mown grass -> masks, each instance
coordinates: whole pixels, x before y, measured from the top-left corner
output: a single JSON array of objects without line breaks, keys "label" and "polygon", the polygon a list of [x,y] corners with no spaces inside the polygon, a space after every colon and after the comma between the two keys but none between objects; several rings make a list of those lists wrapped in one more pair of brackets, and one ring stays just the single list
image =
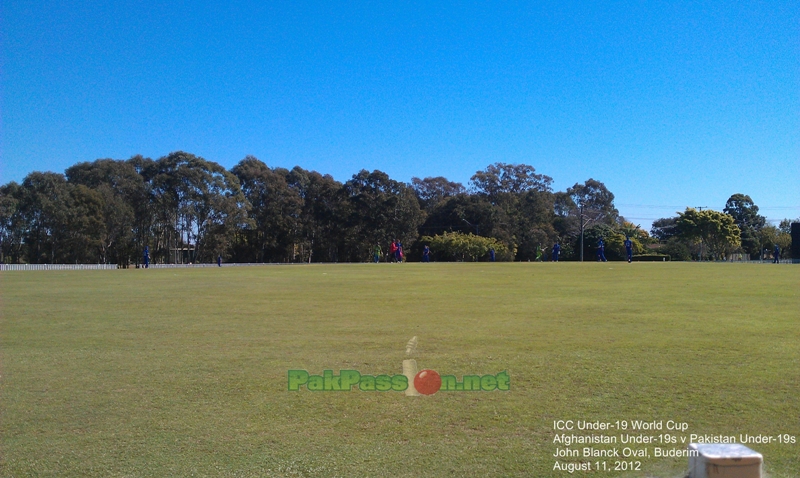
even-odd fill
[{"label": "mown grass", "polygon": [[[554,419],[687,421],[690,433],[791,435],[800,438],[800,267],[751,264],[634,263],[480,264],[327,265],[205,269],[53,272],[4,272],[0,277],[2,308],[0,390],[0,475],[14,476],[569,476],[554,471]],[[288,392],[287,370],[357,369],[363,374],[400,373],[407,340],[419,336],[417,362],[423,367],[454,375],[510,372],[511,392],[440,393],[411,399],[398,392]],[[800,445],[751,445],[765,456],[765,470],[771,478],[800,476]],[[634,473],[596,473],[592,476],[683,476],[687,459],[649,459]]]}]

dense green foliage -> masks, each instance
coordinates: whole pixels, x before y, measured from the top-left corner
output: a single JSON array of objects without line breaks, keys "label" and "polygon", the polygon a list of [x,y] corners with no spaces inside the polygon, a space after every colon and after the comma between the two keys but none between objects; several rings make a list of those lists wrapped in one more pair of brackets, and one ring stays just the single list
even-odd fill
[{"label": "dense green foliage", "polygon": [[766,219],[758,214],[758,208],[749,196],[734,193],[729,199],[723,213],[711,210],[700,211],[690,208],[674,217],[658,219],[652,223],[651,236],[661,243],[655,246],[659,253],[668,254],[673,260],[708,259],[723,260],[733,253],[745,253],[753,260],[772,258],[774,247],[778,245],[782,259],[789,258],[791,242],[789,228],[792,221],[784,219],[778,228],[767,224]]},{"label": "dense green foliage", "polygon": [[740,241],[742,250],[750,255],[755,256],[759,254],[760,248],[759,232],[766,224],[766,218],[758,214],[759,209],[748,195],[738,193],[733,195],[727,200],[726,205],[723,211],[733,217],[735,223],[739,229]]},{"label": "dense green foliage", "polygon": [[512,260],[514,254],[504,244],[493,238],[478,236],[471,233],[466,234],[458,232],[444,233],[432,237],[428,236],[422,236],[422,243],[429,245],[436,261],[468,261],[472,262],[490,259],[489,252],[495,250],[495,260],[500,261]]},{"label": "dense green foliage", "polygon": [[699,211],[688,207],[684,213],[679,213],[677,224],[682,236],[691,241],[698,241],[704,249],[704,253],[715,258],[722,258],[740,246],[740,231],[736,225],[732,216],[712,210]]},{"label": "dense green foliage", "polygon": [[630,237],[635,255],[660,247],[675,260],[719,258],[742,248],[752,256],[777,244],[788,254],[788,222],[779,228],[767,225],[748,195],[731,195],[725,214],[714,212],[714,221],[726,221],[718,227],[695,227],[694,219],[664,218],[653,223],[652,237],[619,215],[612,194],[601,181],[590,179],[559,192],[551,190],[552,178],[537,173],[531,165],[496,163],[474,174],[468,188],[442,177],[412,178],[411,185],[391,179],[385,172],[361,170],[343,183],[328,175],[302,169],[271,168],[250,155],[228,171],[220,165],[185,152],[175,152],[156,160],[136,156],[127,160],[104,159],[73,165],[63,174],[33,171],[19,184],[12,182],[0,187],[0,263],[98,263],[139,264],[147,246],[152,261],[163,263],[212,262],[219,256],[230,262],[357,262],[370,260],[378,245],[386,252],[391,241],[400,240],[409,260],[420,260],[422,246],[419,236],[438,237],[454,233],[473,234],[470,249],[441,244],[436,260],[472,260],[485,257],[485,247],[494,247],[500,260],[532,261],[549,255],[555,241],[561,244],[561,260],[574,260],[582,256],[593,261],[598,241],[604,239],[609,260],[625,259],[624,239]]}]

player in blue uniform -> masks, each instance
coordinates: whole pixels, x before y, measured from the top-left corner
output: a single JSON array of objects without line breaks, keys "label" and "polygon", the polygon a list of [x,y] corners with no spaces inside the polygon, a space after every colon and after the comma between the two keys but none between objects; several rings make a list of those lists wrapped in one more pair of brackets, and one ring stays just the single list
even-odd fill
[{"label": "player in blue uniform", "polygon": [[427,263],[430,262],[430,249],[428,245],[425,245],[423,251],[423,262]]},{"label": "player in blue uniform", "polygon": [[221,255],[218,255],[217,262],[218,267],[221,267],[222,258]]},{"label": "player in blue uniform", "polygon": [[599,239],[598,241],[597,250],[597,260],[599,261],[606,262],[606,258],[604,254],[604,243],[603,239]]},{"label": "player in blue uniform", "polygon": [[149,248],[148,246],[145,246],[143,254],[143,260],[144,266],[145,268],[149,268],[150,259]]},{"label": "player in blue uniform", "polygon": [[778,245],[777,244],[774,246],[773,255],[773,263],[779,263],[780,255],[780,249]]},{"label": "player in blue uniform", "polygon": [[492,247],[489,252],[490,254],[490,260],[491,262],[495,262],[495,251]]},{"label": "player in blue uniform", "polygon": [[560,243],[556,242],[553,247],[552,252],[552,258],[553,262],[558,262],[561,248]]},{"label": "player in blue uniform", "polygon": [[632,261],[632,243],[630,239],[626,235],[626,238],[624,242],[628,262],[631,263]]}]

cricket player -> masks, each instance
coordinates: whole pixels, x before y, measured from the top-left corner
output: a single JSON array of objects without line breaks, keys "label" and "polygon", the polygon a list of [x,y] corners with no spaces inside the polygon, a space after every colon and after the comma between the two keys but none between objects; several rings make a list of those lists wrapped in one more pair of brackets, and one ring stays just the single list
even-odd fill
[{"label": "cricket player", "polygon": [[632,261],[632,242],[628,236],[626,236],[626,238],[624,242],[628,262],[631,263]]},{"label": "cricket player", "polygon": [[773,256],[773,263],[779,263],[780,255],[780,249],[778,245],[774,245]]},{"label": "cricket player", "polygon": [[597,249],[597,259],[598,261],[607,262],[606,258],[604,254],[604,241],[602,238],[598,240]]},{"label": "cricket player", "polygon": [[560,244],[557,242],[553,245],[552,252],[552,258],[553,262],[558,262],[561,248]]},{"label": "cricket player", "polygon": [[427,263],[430,262],[430,249],[428,245],[425,245],[423,251],[423,262]]},{"label": "cricket player", "polygon": [[145,246],[143,254],[143,260],[144,266],[145,268],[149,268],[150,256],[149,251],[149,247]]}]

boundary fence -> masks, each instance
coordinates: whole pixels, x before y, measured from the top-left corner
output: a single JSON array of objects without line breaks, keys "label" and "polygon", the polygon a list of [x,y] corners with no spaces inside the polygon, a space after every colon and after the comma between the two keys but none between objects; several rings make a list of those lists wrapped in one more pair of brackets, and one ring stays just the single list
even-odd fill
[{"label": "boundary fence", "polygon": [[117,269],[119,265],[115,264],[0,264],[0,271],[22,271],[45,270],[104,270]]},{"label": "boundary fence", "polygon": [[[21,271],[64,270],[112,270],[120,268],[117,264],[0,264],[0,271]],[[151,263],[148,268],[153,269],[192,268],[201,268],[220,267],[215,263],[187,264],[154,264]],[[302,263],[223,263],[221,267],[237,267],[279,265],[309,265],[304,262]],[[141,263],[138,267],[132,263],[128,269],[145,268]]]}]

